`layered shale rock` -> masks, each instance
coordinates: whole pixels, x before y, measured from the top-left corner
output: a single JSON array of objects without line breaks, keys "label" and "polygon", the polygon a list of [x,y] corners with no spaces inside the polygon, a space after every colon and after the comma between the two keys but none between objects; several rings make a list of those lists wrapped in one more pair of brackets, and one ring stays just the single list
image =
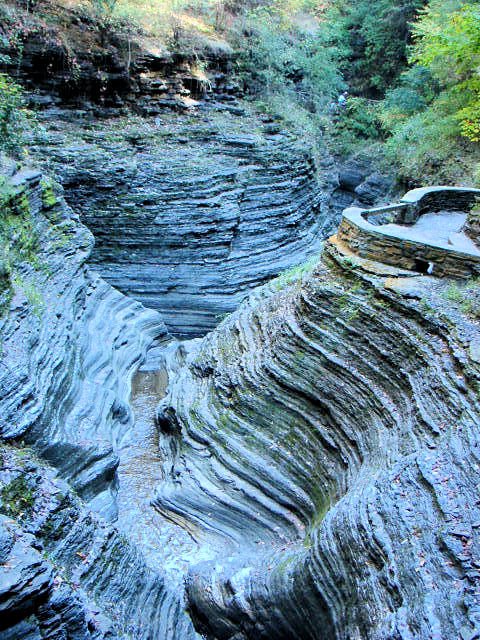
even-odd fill
[{"label": "layered shale rock", "polygon": [[191,522],[218,549],[218,558],[190,567],[187,589],[190,607],[199,629],[209,637],[220,639],[274,638],[283,639],[360,638],[364,639],[475,638],[480,632],[479,504],[478,493],[480,447],[478,385],[480,380],[478,327],[475,307],[463,302],[470,294],[458,285],[356,258],[340,243],[331,243],[317,267],[288,273],[252,295],[240,309],[200,342],[186,343],[171,360],[170,391],[158,409],[162,449],[171,453],[156,498],[158,507],[175,519]]},{"label": "layered shale rock", "polygon": [[182,33],[183,38],[171,48],[165,43],[171,40],[168,25],[164,25],[163,34],[150,35],[128,21],[117,20],[114,29],[100,13],[90,10],[88,6],[76,6],[45,0],[39,12],[33,11],[29,4],[15,0],[7,0],[0,9],[0,54],[3,66],[30,91],[29,98],[33,105],[42,106],[68,104],[80,106],[96,113],[114,113],[127,108],[146,115],[159,113],[166,109],[183,110],[200,100],[221,98],[235,101],[240,88],[230,78],[234,52],[226,42],[194,31]]},{"label": "layered shale rock", "polygon": [[[138,638],[169,637],[187,640],[198,637],[185,610],[183,590],[165,574],[161,565],[146,561],[141,552],[106,521],[116,519],[119,452],[132,433],[134,418],[130,402],[131,378],[150,346],[163,343],[166,329],[158,314],[129,299],[90,272],[86,264],[94,238],[36,170],[16,173],[14,164],[2,178],[0,227],[2,253],[0,399],[2,409],[0,423],[2,444],[0,478],[0,546],[2,567],[0,636],[7,638]],[[36,453],[24,448],[30,442]]]},{"label": "layered shale rock", "polygon": [[2,446],[0,450],[2,466],[0,470],[0,520],[0,559],[2,563],[2,579],[0,583],[0,636],[6,639],[71,638],[77,640],[127,638],[143,640],[166,637],[193,640],[198,637],[184,612],[181,595],[169,592],[161,573],[148,567],[141,553],[110,525],[97,515],[88,510],[67,484],[29,450]]},{"label": "layered shale rock", "polygon": [[70,112],[46,112],[45,130],[33,151],[63,185],[66,198],[95,236],[96,244],[91,260],[93,268],[118,289],[160,312],[171,330],[180,335],[199,335],[212,328],[222,314],[232,310],[252,288],[319,250],[319,245],[338,220],[339,211],[331,206],[330,195],[338,183],[332,160],[326,151],[322,159],[315,161],[310,147],[266,117],[262,118],[252,112],[239,115],[209,110],[181,118],[166,115],[156,119],[114,119],[95,124],[85,118],[77,118]]},{"label": "layered shale rock", "polygon": [[93,237],[76,217],[53,192],[51,186],[37,171],[24,171],[5,178],[1,225],[3,262],[5,274],[3,315],[0,321],[2,352],[0,371],[0,394],[2,406],[0,433],[5,439],[33,441],[45,457],[55,463],[84,498],[97,501],[97,508],[107,513],[114,509],[110,494],[117,461],[114,449],[131,423],[132,417],[128,402],[131,375],[154,339],[166,333],[158,314],[126,298],[88,270],[85,263],[93,247]]}]

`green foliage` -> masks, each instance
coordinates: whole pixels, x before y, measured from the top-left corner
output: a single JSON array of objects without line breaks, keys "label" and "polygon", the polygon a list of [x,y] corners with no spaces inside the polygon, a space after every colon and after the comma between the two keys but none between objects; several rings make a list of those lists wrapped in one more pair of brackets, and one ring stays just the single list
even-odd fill
[{"label": "green foliage", "polygon": [[416,44],[411,57],[412,61],[427,67],[439,82],[444,92],[444,99],[449,99],[452,104],[452,112],[459,124],[459,132],[473,142],[480,142],[480,78],[478,70],[480,63],[480,3],[466,3],[459,1],[432,0],[415,27]]},{"label": "green foliage", "polygon": [[389,130],[393,131],[410,117],[426,109],[438,92],[438,86],[431,73],[428,69],[422,66],[415,66],[401,74],[398,85],[388,91],[383,102],[379,115],[383,125]]},{"label": "green foliage", "polygon": [[28,125],[28,111],[25,109],[23,96],[21,88],[16,84],[6,75],[0,73],[0,151],[17,156],[21,154],[24,141],[24,133]]},{"label": "green foliage", "polygon": [[339,113],[336,124],[336,137],[343,139],[343,145],[350,139],[350,141],[363,139],[370,140],[378,140],[382,138],[382,129],[381,122],[379,118],[379,102],[359,97],[350,97],[347,102],[346,110]]},{"label": "green foliage", "polygon": [[90,0],[90,1],[95,12],[99,15],[105,17],[111,17],[113,14],[118,4],[118,0]]},{"label": "green foliage", "polygon": [[29,485],[25,476],[19,476],[3,487],[0,492],[1,504],[1,509],[3,513],[10,517],[17,517],[21,516],[27,511],[31,510],[35,502],[35,493]]},{"label": "green foliage", "polygon": [[432,0],[413,27],[415,43],[411,53],[412,68],[403,74],[398,85],[387,93],[380,115],[383,125],[391,135],[387,143],[387,157],[398,166],[401,175],[405,178],[421,176],[424,182],[432,181],[453,182],[463,181],[466,174],[473,174],[478,154],[475,144],[480,142],[480,79],[478,75],[480,60],[480,5],[468,3],[458,0]]},{"label": "green foliage", "polygon": [[257,93],[261,92],[269,96],[288,94],[312,112],[325,109],[329,101],[338,94],[343,85],[335,61],[334,51],[327,46],[326,33],[312,15],[302,21],[295,12],[306,8],[306,2],[294,2],[285,1],[263,6],[247,13],[243,32],[246,36],[238,41],[240,52],[239,69],[248,89]]},{"label": "green foliage", "polygon": [[334,25],[332,32],[332,41],[337,46],[342,70],[350,85],[356,92],[373,97],[381,96],[392,84],[407,64],[407,50],[411,32],[411,23],[419,9],[424,5],[424,0],[378,0],[374,2],[363,0],[352,2],[348,0],[333,0],[327,14],[329,24]]}]

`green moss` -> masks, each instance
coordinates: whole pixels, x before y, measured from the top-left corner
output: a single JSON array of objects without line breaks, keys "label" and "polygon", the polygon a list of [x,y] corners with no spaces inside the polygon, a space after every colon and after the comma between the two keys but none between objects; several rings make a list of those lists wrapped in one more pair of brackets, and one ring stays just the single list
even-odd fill
[{"label": "green moss", "polygon": [[13,283],[15,287],[21,289],[34,313],[39,318],[44,310],[45,304],[43,297],[35,287],[34,282],[28,282],[17,274],[13,278]]},{"label": "green moss", "polygon": [[44,180],[41,181],[42,199],[42,204],[45,209],[50,209],[54,207],[58,202],[53,190],[51,182]]},{"label": "green moss", "polygon": [[467,315],[477,319],[480,317],[480,278],[474,278],[463,283],[452,282],[448,286],[441,294],[442,298],[447,301],[452,303],[462,312]]},{"label": "green moss", "polygon": [[[0,178],[0,315],[4,315],[8,309],[15,287],[20,288],[37,315],[40,315],[43,305],[43,299],[36,289],[33,280],[26,281],[24,276],[19,274],[22,270],[22,265],[39,272],[46,272],[47,266],[39,258],[40,238],[31,212],[27,186],[17,187],[4,177]],[[53,192],[48,184],[43,182],[42,195],[49,204],[53,202]]]},{"label": "green moss", "polygon": [[360,283],[356,283],[350,288],[337,298],[338,313],[341,318],[348,323],[352,321],[360,315],[360,309],[359,302],[352,298],[353,295],[360,291],[361,287]]},{"label": "green moss", "polygon": [[39,266],[38,252],[39,244],[38,234],[34,226],[26,187],[17,190],[7,179],[3,178],[0,182],[0,246],[3,261],[10,267],[21,262],[27,262],[35,268]]},{"label": "green moss", "polygon": [[271,283],[274,290],[279,291],[285,288],[289,285],[301,281],[303,277],[312,273],[319,260],[319,256],[314,256],[304,263],[293,267],[282,272],[277,278],[273,279]]},{"label": "green moss", "polygon": [[303,543],[306,548],[310,548],[312,545],[312,534],[314,530],[320,526],[331,506],[331,501],[324,501],[317,509],[313,517]]},{"label": "green moss", "polygon": [[28,485],[26,478],[23,476],[19,476],[3,487],[0,493],[2,505],[2,511],[8,516],[13,517],[17,517],[21,515],[26,511],[32,510],[35,500],[34,492]]},{"label": "green moss", "polygon": [[282,575],[286,573],[288,569],[292,564],[296,557],[292,554],[283,559],[276,567],[276,571]]}]

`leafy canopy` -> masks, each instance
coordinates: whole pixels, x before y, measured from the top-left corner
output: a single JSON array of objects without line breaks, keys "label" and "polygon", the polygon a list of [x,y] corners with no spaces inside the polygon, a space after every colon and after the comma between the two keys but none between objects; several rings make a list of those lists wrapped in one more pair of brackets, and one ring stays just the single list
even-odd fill
[{"label": "leafy canopy", "polygon": [[452,106],[455,105],[454,115],[459,123],[461,134],[474,142],[480,142],[480,3],[445,2],[445,0],[432,0],[414,27],[416,43],[411,56],[411,61],[428,68],[445,91],[444,99],[451,100]]}]

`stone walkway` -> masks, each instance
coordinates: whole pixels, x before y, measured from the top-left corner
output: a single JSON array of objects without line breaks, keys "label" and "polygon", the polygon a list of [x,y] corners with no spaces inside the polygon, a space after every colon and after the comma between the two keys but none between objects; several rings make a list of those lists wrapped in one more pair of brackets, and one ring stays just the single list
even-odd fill
[{"label": "stone walkway", "polygon": [[459,251],[465,251],[476,254],[480,256],[480,250],[475,244],[462,230],[466,220],[466,213],[455,211],[442,211],[440,212],[423,214],[413,226],[394,224],[392,223],[381,226],[382,232],[389,235],[402,239],[415,241],[443,248],[453,248]]}]

